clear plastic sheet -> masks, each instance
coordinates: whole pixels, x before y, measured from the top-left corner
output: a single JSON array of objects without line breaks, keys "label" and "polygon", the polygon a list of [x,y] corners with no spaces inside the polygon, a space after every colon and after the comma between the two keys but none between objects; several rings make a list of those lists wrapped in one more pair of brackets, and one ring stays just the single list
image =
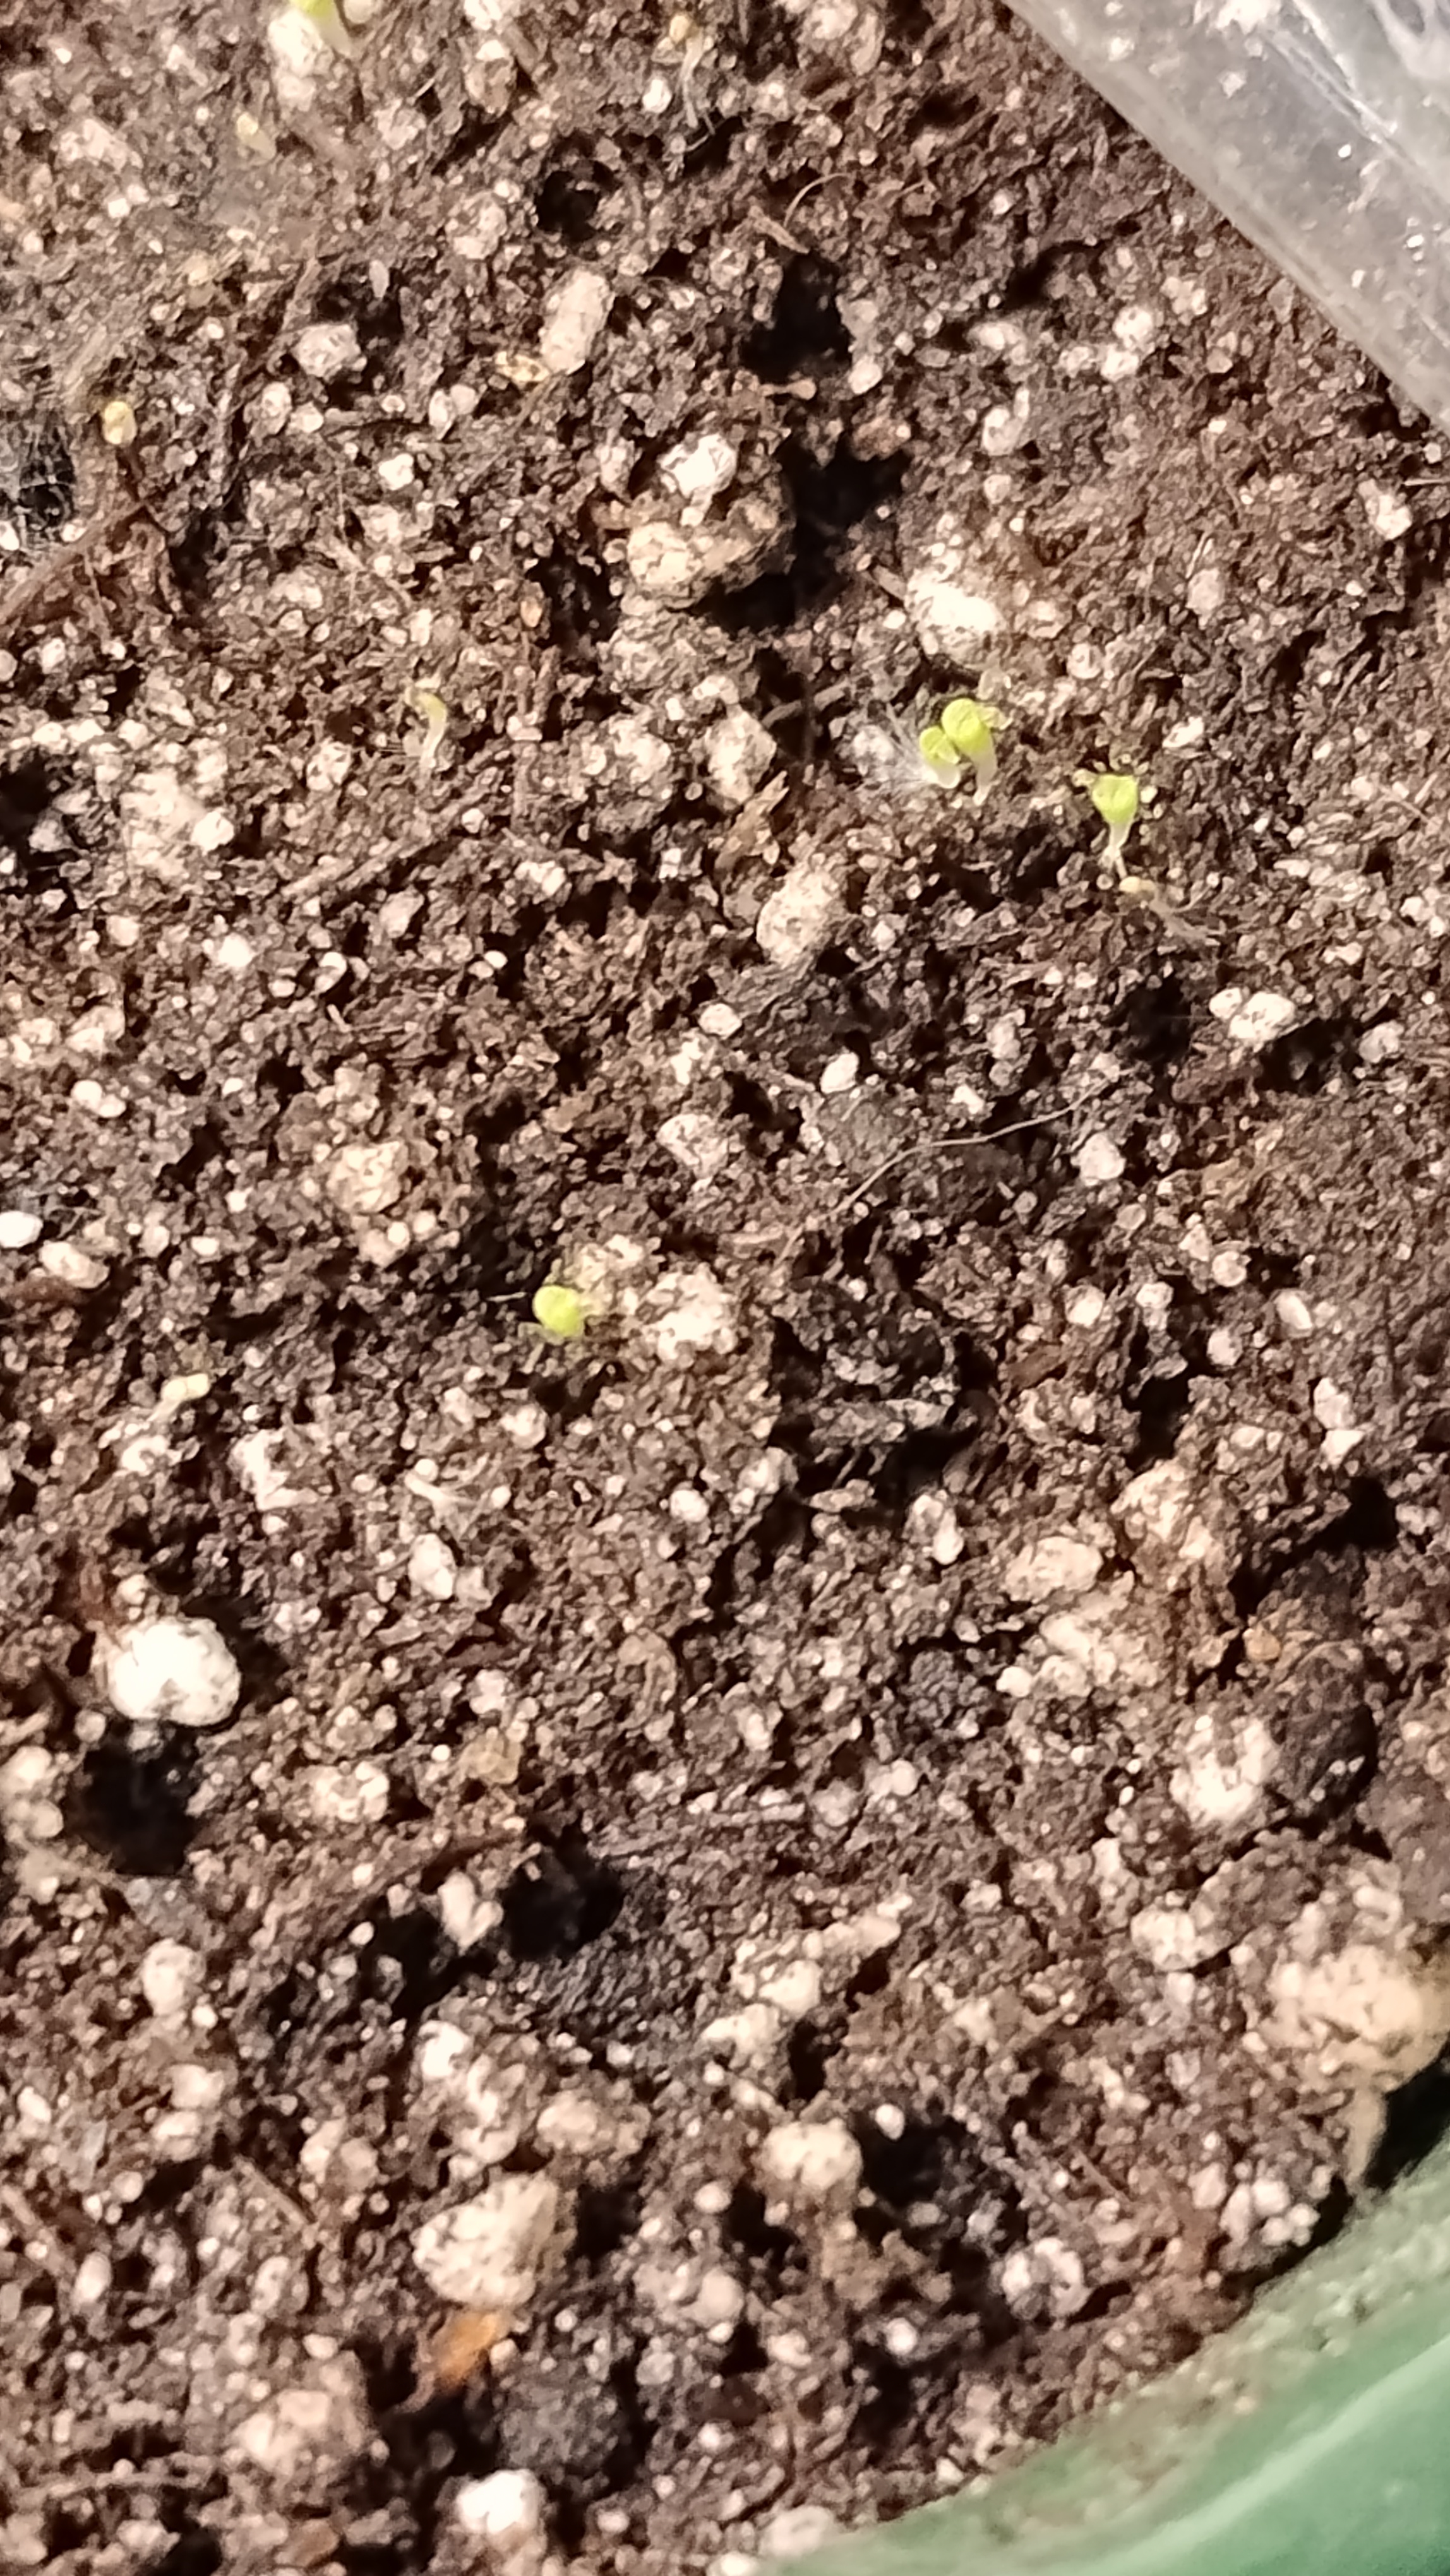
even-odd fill
[{"label": "clear plastic sheet", "polygon": [[1450,0],[1013,0],[1020,13],[1176,164],[1434,418],[1450,427]]}]

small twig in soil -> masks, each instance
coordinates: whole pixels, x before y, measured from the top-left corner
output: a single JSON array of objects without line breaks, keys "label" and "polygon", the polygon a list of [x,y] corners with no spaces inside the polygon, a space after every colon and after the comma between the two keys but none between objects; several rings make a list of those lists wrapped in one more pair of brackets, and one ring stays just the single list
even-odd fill
[{"label": "small twig in soil", "polygon": [[886,1176],[904,1162],[929,1154],[989,1145],[1071,1117],[1113,1088],[1118,1076],[1105,1077],[1079,1099],[995,1130],[931,1139],[898,1149],[864,1179],[835,1212],[839,1218],[848,1215]]},{"label": "small twig in soil", "polygon": [[74,2275],[74,2264],[63,2248],[56,2231],[37,2214],[32,2204],[17,2184],[8,2181],[0,2184],[0,2205],[7,2209],[24,2233],[35,2260],[57,2281],[68,2283]]},{"label": "small twig in soil", "polygon": [[757,230],[796,257],[805,258],[811,256],[810,245],[802,242],[761,209],[755,209],[752,219]]},{"label": "small twig in soil", "polygon": [[316,2223],[304,2207],[270,2177],[251,2155],[238,2151],[232,2157],[233,2164],[248,2177],[272,2206],[311,2243],[316,2241],[317,2231]]},{"label": "small twig in soil", "polygon": [[509,737],[515,748],[515,765],[511,804],[511,823],[513,830],[521,830],[526,820],[533,766],[525,755],[543,740],[543,730],[557,686],[561,660],[559,648],[548,644],[542,653],[531,683],[526,663],[518,670],[516,718]]},{"label": "small twig in soil", "polygon": [[439,809],[424,837],[399,847],[382,837],[364,857],[340,868],[326,859],[284,889],[288,901],[294,905],[319,894],[353,894],[364,890],[394,869],[405,869],[449,838],[463,814],[476,799],[476,789]]},{"label": "small twig in soil", "polygon": [[98,554],[109,540],[119,536],[137,518],[146,515],[142,502],[133,500],[112,509],[92,523],[72,544],[55,550],[19,580],[0,600],[0,642],[6,642],[36,619],[62,609],[78,580],[92,571]]},{"label": "small twig in soil", "polygon": [[768,731],[800,715],[816,715],[829,709],[855,693],[851,683],[842,681],[819,692],[810,691],[807,675],[802,674],[803,696],[771,707],[764,711],[761,720]]}]

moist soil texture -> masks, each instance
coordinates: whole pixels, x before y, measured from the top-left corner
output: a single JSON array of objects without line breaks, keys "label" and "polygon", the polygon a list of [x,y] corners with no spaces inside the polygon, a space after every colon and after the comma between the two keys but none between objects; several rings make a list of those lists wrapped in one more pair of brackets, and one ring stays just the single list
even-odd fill
[{"label": "moist soil texture", "polygon": [[[1442,439],[1034,39],[972,0],[725,0],[701,14],[492,0],[264,10],[39,5],[4,12],[0,121],[0,1824],[0,2563],[70,2576],[460,2576],[470,2568],[731,2576],[964,2485],[1190,2349],[1392,2172],[1444,2115],[1450,1824],[1445,665],[1450,478]],[[964,690],[998,710],[996,781],[942,783],[915,737]],[[1133,772],[1142,807],[1118,869],[1083,779]]]}]

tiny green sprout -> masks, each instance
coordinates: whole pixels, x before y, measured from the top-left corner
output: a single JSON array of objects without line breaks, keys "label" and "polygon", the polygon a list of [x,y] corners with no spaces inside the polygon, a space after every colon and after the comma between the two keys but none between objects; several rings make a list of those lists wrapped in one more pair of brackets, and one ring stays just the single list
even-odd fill
[{"label": "tiny green sprout", "polygon": [[917,749],[922,761],[937,783],[950,790],[959,786],[965,765],[975,773],[977,801],[982,802],[998,770],[993,732],[1003,723],[999,711],[967,696],[948,701],[937,722],[917,735]]},{"label": "tiny green sprout", "polygon": [[1127,876],[1123,854],[1140,808],[1140,789],[1137,777],[1127,771],[1126,772],[1079,773],[1079,782],[1088,788],[1091,804],[1109,832],[1104,854],[1122,882]]},{"label": "tiny green sprout", "polygon": [[548,1280],[536,1290],[532,1299],[532,1317],[547,1340],[567,1345],[583,1338],[591,1314],[589,1302],[579,1290],[560,1280]]},{"label": "tiny green sprout", "polygon": [[408,689],[406,702],[410,712],[419,718],[424,728],[421,738],[415,745],[420,776],[426,779],[431,775],[448,726],[448,709],[444,700],[432,689],[421,684]]},{"label": "tiny green sprout", "polygon": [[943,727],[933,724],[917,736],[917,749],[924,764],[938,783],[947,788],[955,788],[960,781],[961,765],[957,752]]},{"label": "tiny green sprout", "polygon": [[350,32],[335,0],[291,0],[291,4],[299,14],[310,22],[328,49],[339,59],[346,61],[354,59],[356,49]]},{"label": "tiny green sprout", "polygon": [[997,764],[994,736],[1004,720],[998,710],[969,697],[960,697],[948,702],[941,714],[940,729],[950,745],[972,768],[976,776],[978,801],[984,798],[996,776]]},{"label": "tiny green sprout", "polygon": [[127,448],[135,443],[138,432],[137,418],[132,404],[125,397],[115,396],[103,403],[99,415],[100,434],[107,445],[117,449]]}]

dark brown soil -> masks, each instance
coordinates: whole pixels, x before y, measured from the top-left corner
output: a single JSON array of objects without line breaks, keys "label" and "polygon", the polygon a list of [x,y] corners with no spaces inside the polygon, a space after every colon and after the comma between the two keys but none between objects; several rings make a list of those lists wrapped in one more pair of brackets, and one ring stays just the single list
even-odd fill
[{"label": "dark brown soil", "polygon": [[[500,2564],[744,2576],[759,2554],[938,2495],[1189,2346],[1348,2205],[1386,2092],[1434,2117],[1450,1895],[1446,926],[1443,583],[1450,491],[1442,442],[1034,42],[979,8],[746,0],[697,26],[630,8],[391,7],[289,90],[263,20],[228,6],[51,9],[7,10],[0,134],[0,767],[4,1913],[0,1920],[0,2557],[7,2569],[401,2575],[495,2563],[457,2517],[460,2481],[532,2471],[544,2517]],[[553,2182],[552,2235],[508,2312],[461,2324],[415,2257],[420,2228],[507,2176]],[[243,1675],[229,1726],[130,1725],[105,1701],[104,1640],[176,1609],[217,1624]],[[936,793],[891,745],[982,674],[961,622],[1006,724],[988,802]],[[1126,760],[1154,790],[1118,891],[1076,771]],[[528,1307],[551,1270],[598,1291],[582,1341],[546,1344]],[[665,459],[725,440],[734,475],[688,526]],[[447,708],[431,768],[418,692]]]}]

